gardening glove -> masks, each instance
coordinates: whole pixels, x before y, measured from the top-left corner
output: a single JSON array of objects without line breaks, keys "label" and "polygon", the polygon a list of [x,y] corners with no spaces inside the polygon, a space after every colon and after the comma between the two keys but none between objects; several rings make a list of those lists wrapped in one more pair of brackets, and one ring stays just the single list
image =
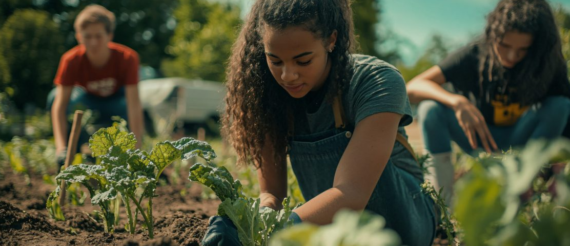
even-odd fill
[{"label": "gardening glove", "polygon": [[205,235],[202,241],[202,246],[241,246],[238,235],[237,229],[230,219],[225,216],[212,216],[209,221],[209,225]]},{"label": "gardening glove", "polygon": [[60,171],[62,166],[64,166],[67,153],[67,148],[63,149],[63,150],[56,154],[56,162],[58,165],[58,171]]},{"label": "gardening glove", "polygon": [[294,212],[291,212],[290,217],[289,215],[288,221],[292,222],[293,226],[294,225],[302,223],[302,221],[298,214]]}]

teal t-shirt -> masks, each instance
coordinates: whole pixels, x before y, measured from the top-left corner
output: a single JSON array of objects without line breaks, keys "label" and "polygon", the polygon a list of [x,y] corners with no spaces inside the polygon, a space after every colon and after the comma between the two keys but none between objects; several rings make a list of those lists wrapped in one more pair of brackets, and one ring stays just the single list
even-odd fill
[{"label": "teal t-shirt", "polygon": [[[403,115],[399,125],[398,131],[407,137],[404,127],[412,122],[412,114],[404,80],[398,70],[393,66],[375,57],[363,55],[353,55],[354,73],[349,85],[343,93],[343,108],[351,130],[363,119],[376,113],[391,112]],[[331,104],[324,102],[324,94],[326,90],[322,89],[305,97],[305,113],[296,113],[294,135],[306,135],[335,129],[334,115]],[[396,141],[390,159],[395,165],[407,171],[423,182],[423,176],[421,170],[413,157],[405,147]]]}]

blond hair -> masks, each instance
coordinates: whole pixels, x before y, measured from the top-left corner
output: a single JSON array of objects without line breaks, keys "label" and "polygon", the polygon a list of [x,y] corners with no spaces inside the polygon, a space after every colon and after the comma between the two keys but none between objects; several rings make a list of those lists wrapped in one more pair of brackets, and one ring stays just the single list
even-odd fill
[{"label": "blond hair", "polygon": [[104,7],[96,4],[92,4],[83,9],[78,15],[76,19],[74,24],[74,28],[76,32],[83,30],[86,27],[91,24],[99,23],[103,24],[105,28],[108,33],[113,33],[115,28],[115,15]]}]

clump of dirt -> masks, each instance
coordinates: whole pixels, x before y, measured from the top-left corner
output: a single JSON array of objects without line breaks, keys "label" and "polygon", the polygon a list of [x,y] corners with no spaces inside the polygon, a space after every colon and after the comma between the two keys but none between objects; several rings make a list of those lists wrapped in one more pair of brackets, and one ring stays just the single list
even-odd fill
[{"label": "clump of dirt", "polygon": [[8,183],[0,186],[0,196],[3,197],[12,197],[16,194],[16,190],[13,183],[11,182]]},{"label": "clump of dirt", "polygon": [[0,230],[5,231],[17,230],[24,231],[36,231],[52,233],[59,233],[64,231],[63,229],[56,226],[48,222],[46,218],[42,216],[33,215],[17,208],[6,202],[0,201]]},{"label": "clump of dirt", "polygon": [[19,175],[9,173],[0,178],[0,245],[129,245],[152,246],[175,245],[199,245],[207,228],[207,222],[209,217],[216,214],[219,200],[200,199],[200,192],[184,185],[158,186],[156,192],[159,198],[153,199],[154,239],[148,238],[148,231],[142,226],[142,217],[137,218],[137,226],[135,235],[130,235],[124,228],[127,219],[122,206],[121,217],[114,233],[105,233],[101,222],[92,217],[89,213],[100,208],[91,204],[88,198],[83,206],[73,206],[70,201],[62,210],[67,220],[58,222],[50,218],[45,206],[49,193],[54,190],[55,186],[44,182],[38,174],[33,176],[32,185],[27,185]]},{"label": "clump of dirt", "polygon": [[155,227],[163,233],[160,234],[171,239],[181,245],[200,245],[200,242],[207,228],[207,220],[208,216],[205,214],[193,214],[195,215],[190,217],[188,213],[184,213],[179,211],[169,216],[161,217],[155,221]]},{"label": "clump of dirt", "polygon": [[87,214],[83,212],[75,212],[75,211],[71,213],[66,213],[66,217],[65,224],[68,227],[79,229],[90,232],[96,232],[103,231],[104,227],[93,218],[91,217]]}]

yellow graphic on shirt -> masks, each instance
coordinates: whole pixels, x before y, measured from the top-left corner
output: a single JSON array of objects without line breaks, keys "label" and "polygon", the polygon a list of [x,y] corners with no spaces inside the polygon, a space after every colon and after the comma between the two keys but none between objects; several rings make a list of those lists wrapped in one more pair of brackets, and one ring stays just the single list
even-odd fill
[{"label": "yellow graphic on shirt", "polygon": [[497,95],[494,100],[490,101],[494,109],[494,122],[496,126],[510,126],[514,125],[519,118],[525,113],[529,106],[521,107],[520,103],[508,103],[508,95]]}]

